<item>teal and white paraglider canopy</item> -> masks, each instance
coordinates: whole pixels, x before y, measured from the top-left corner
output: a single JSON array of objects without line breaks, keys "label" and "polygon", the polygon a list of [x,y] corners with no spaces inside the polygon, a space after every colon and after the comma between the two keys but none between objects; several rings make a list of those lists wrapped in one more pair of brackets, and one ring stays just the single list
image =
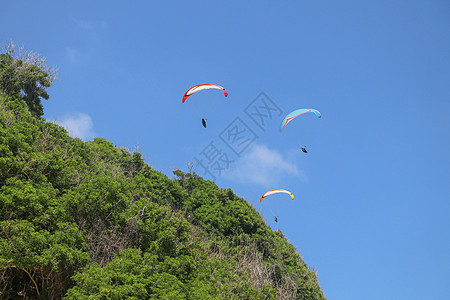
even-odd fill
[{"label": "teal and white paraglider canopy", "polygon": [[282,131],[287,124],[288,123],[292,120],[298,116],[309,112],[313,112],[318,118],[321,118],[321,114],[318,110],[309,108],[305,109],[299,109],[295,110],[287,115],[283,120],[280,126],[280,132]]}]

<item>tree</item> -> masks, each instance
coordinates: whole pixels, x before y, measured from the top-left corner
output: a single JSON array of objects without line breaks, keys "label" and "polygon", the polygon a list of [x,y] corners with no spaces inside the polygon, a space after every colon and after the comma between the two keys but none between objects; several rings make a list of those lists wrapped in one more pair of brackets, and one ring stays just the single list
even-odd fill
[{"label": "tree", "polygon": [[40,118],[44,113],[41,98],[48,100],[50,95],[46,92],[46,88],[50,87],[53,81],[57,80],[57,70],[51,67],[46,66],[46,59],[31,51],[25,51],[23,47],[19,48],[16,52],[16,47],[11,41],[4,52],[0,54],[0,90],[3,94],[8,95],[14,98],[20,98],[25,101],[30,111],[35,118]]}]

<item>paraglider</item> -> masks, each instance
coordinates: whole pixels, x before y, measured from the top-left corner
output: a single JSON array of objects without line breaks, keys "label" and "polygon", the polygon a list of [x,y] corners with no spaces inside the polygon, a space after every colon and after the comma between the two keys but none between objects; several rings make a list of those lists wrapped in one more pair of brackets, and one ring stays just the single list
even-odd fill
[{"label": "paraglider", "polygon": [[[183,97],[182,102],[184,103],[188,97],[197,92],[208,89],[218,89],[223,91],[224,92],[224,96],[227,97],[228,96],[228,92],[222,87],[218,85],[209,83],[207,84],[203,84],[195,85],[188,89],[185,93]],[[206,118],[202,118],[202,124],[205,128],[207,127],[206,122],[207,119]]]},{"label": "paraglider", "polygon": [[301,147],[301,149],[304,153],[308,153],[306,149],[306,146],[302,146],[304,147]]},{"label": "paraglider", "polygon": [[189,97],[193,94],[202,90],[211,89],[216,89],[223,90],[225,98],[226,97],[228,96],[228,92],[222,87],[218,85],[209,83],[207,84],[203,84],[195,85],[188,89],[185,93],[183,97],[182,102],[184,103],[188,97]]},{"label": "paraglider", "polygon": [[318,110],[312,109],[308,108],[310,109],[299,109],[292,112],[287,115],[283,120],[280,126],[280,133],[284,128],[290,121],[298,116],[308,112],[312,112],[319,118],[321,118],[321,114]]},{"label": "paraglider", "polygon": [[260,201],[261,202],[262,202],[264,198],[273,194],[280,193],[285,193],[290,195],[292,200],[294,200],[294,195],[290,192],[286,190],[282,189],[273,189],[275,190],[270,190],[266,192],[261,196]]},{"label": "paraglider", "polygon": [[[261,197],[260,202],[262,202],[265,197],[278,193],[285,193],[290,195],[292,200],[294,200],[294,195],[288,191],[283,189],[273,189],[275,190],[270,190],[264,193]],[[275,216],[274,214],[274,221],[277,222],[278,222],[278,216]]]}]

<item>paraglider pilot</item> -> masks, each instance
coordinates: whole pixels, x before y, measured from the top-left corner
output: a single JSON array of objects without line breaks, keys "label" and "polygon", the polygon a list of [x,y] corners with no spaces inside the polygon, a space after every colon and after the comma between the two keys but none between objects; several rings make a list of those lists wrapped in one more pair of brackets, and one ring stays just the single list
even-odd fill
[{"label": "paraglider pilot", "polygon": [[278,222],[277,216],[274,216],[274,221],[277,222]]},{"label": "paraglider pilot", "polygon": [[304,147],[301,147],[301,149],[304,153],[308,153],[306,149],[306,146],[302,146]]},{"label": "paraglider pilot", "polygon": [[206,128],[207,127],[206,123],[206,119],[202,118],[202,125]]}]

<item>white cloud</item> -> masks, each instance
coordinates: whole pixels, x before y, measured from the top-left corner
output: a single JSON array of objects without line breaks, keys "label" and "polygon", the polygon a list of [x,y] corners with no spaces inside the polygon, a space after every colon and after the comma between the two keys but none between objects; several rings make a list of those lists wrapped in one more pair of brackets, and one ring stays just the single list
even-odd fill
[{"label": "white cloud", "polygon": [[281,183],[283,177],[288,176],[296,176],[303,180],[307,180],[306,176],[303,171],[300,171],[294,162],[288,161],[281,153],[276,150],[269,149],[266,145],[255,145],[246,151],[242,158],[233,163],[234,167],[229,173],[224,175],[228,178],[235,180],[254,183],[266,186],[270,186]]},{"label": "white cloud", "polygon": [[93,55],[97,55],[100,43],[102,32],[107,29],[108,25],[105,21],[89,20],[79,19],[71,17],[71,20],[75,26],[76,29],[82,31],[83,33],[80,38],[80,43],[76,43],[69,46],[66,46],[65,50],[66,56],[70,64],[74,64],[85,63],[90,60]]},{"label": "white cloud", "polygon": [[66,47],[66,55],[68,59],[68,61],[72,64],[76,64],[80,59],[80,55],[78,51],[74,48],[70,47]]},{"label": "white cloud", "polygon": [[96,29],[105,29],[108,27],[106,22],[102,20],[99,21],[95,20],[90,20],[74,18],[71,18],[78,28],[83,29],[91,30]]},{"label": "white cloud", "polygon": [[86,114],[82,113],[74,114],[63,116],[60,120],[56,120],[55,123],[64,127],[68,131],[70,136],[78,138],[85,140],[89,140],[95,138],[95,133],[93,129],[93,122],[90,116]]}]

